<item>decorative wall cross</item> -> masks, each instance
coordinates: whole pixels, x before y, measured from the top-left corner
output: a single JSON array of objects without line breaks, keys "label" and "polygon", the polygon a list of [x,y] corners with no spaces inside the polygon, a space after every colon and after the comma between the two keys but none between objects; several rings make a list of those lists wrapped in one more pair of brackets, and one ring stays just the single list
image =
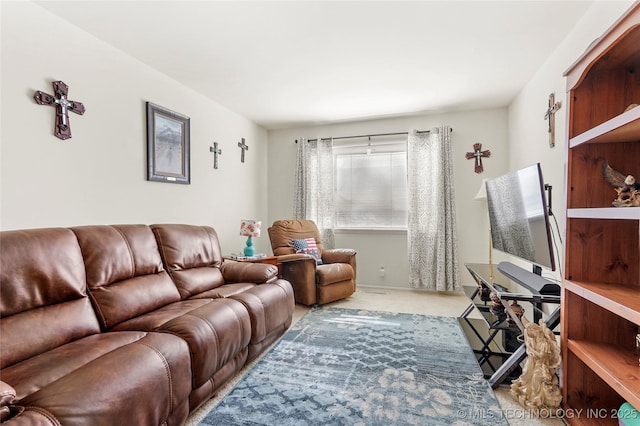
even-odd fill
[{"label": "decorative wall cross", "polygon": [[244,163],[245,159],[245,151],[249,149],[250,148],[246,145],[244,137],[243,139],[242,137],[241,142],[238,142],[238,147],[240,147],[242,151],[241,152],[241,162]]},{"label": "decorative wall cross", "polygon": [[54,133],[60,139],[64,140],[72,137],[70,127],[68,112],[70,111],[80,115],[84,115],[85,107],[81,102],[67,100],[69,87],[62,81],[55,81],[51,84],[53,85],[54,95],[50,95],[40,91],[36,91],[34,95],[35,101],[40,105],[56,105],[56,115]]},{"label": "decorative wall cross", "polygon": [[482,157],[489,158],[491,154],[490,150],[482,151],[482,144],[476,142],[473,146],[474,152],[466,152],[466,159],[475,159],[475,166],[474,171],[479,174],[483,172],[483,168]]},{"label": "decorative wall cross", "polygon": [[555,102],[555,94],[552,92],[549,96],[548,107],[544,117],[545,120],[549,120],[548,128],[549,138],[549,145],[552,149],[555,145],[555,114],[561,107],[561,101]]},{"label": "decorative wall cross", "polygon": [[210,153],[211,151],[214,155],[214,169],[218,169],[218,156],[223,154],[221,148],[218,147],[218,143],[216,142],[214,142],[213,147],[210,147]]}]

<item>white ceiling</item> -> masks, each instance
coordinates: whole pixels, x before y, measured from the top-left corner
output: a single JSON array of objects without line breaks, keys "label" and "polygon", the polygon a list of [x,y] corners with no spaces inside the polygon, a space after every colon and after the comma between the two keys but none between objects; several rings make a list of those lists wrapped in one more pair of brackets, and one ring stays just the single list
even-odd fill
[{"label": "white ceiling", "polygon": [[38,4],[101,39],[234,111],[269,129],[369,118],[506,106],[571,30],[592,3],[588,1],[513,1],[172,1],[42,1]]}]

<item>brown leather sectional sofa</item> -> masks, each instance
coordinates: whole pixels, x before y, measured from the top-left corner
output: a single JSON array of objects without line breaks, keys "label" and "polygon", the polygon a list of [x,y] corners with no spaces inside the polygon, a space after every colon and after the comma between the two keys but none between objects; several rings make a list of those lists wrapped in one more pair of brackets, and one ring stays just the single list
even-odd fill
[{"label": "brown leather sectional sofa", "polygon": [[3,231],[0,235],[0,420],[14,425],[179,425],[249,361],[253,359],[285,332],[293,320],[294,298],[290,282],[276,278],[277,268],[272,265],[223,261],[216,233],[210,226],[172,225],[124,225]]}]

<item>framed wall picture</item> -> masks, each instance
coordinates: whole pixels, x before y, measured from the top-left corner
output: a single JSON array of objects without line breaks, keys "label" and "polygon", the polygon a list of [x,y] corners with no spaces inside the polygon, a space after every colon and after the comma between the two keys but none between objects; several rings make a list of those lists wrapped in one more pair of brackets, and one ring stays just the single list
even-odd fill
[{"label": "framed wall picture", "polygon": [[190,184],[190,118],[147,101],[147,180],[173,183]]}]

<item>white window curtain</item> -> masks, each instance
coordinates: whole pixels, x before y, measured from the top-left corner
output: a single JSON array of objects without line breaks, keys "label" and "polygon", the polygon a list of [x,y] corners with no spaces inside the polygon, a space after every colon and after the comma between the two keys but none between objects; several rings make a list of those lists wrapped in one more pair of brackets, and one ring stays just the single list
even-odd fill
[{"label": "white window curtain", "polygon": [[428,133],[418,133],[414,130],[409,132],[407,144],[407,159],[409,204],[408,233],[409,283],[411,287],[442,291],[460,290],[457,256],[456,225],[453,176],[453,161],[449,125],[438,128],[434,128]]},{"label": "white window curtain", "polygon": [[295,180],[294,211],[293,219],[304,219],[313,220],[319,229],[324,247],[329,249],[335,247],[334,230],[335,213],[333,192],[334,186],[333,139],[318,139],[316,140],[298,139],[297,150]]}]

